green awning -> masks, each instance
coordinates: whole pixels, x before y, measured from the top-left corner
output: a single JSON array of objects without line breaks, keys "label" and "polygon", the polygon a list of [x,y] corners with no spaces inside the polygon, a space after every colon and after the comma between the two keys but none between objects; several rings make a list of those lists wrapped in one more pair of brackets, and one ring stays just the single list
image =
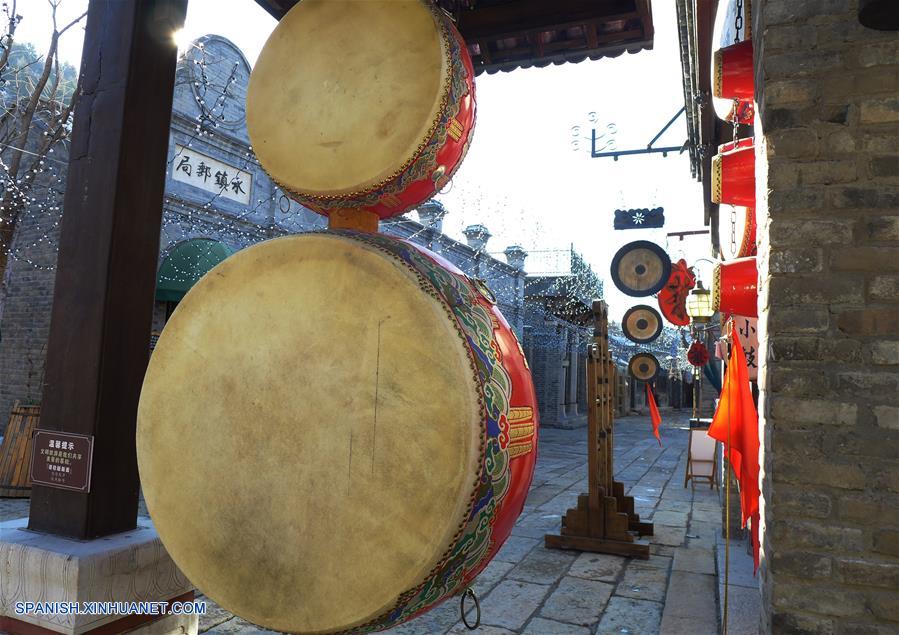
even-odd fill
[{"label": "green awning", "polygon": [[160,301],[180,301],[189,289],[206,273],[233,253],[232,249],[222,243],[209,239],[193,239],[181,243],[172,250],[162,263],[157,274],[156,299]]}]

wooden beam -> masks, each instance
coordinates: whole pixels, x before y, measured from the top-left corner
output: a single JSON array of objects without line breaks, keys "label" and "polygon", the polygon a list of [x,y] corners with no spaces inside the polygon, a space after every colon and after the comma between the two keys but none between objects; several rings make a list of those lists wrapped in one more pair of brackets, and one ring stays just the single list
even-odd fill
[{"label": "wooden beam", "polygon": [[608,21],[633,19],[640,16],[635,9],[634,0],[612,0],[608,2],[598,3],[594,0],[555,0],[551,3],[544,0],[521,0],[500,5],[483,7],[461,13],[458,26],[461,33],[467,40],[515,35],[537,30],[549,30],[568,27],[599,20]]},{"label": "wooden beam", "polygon": [[265,10],[277,20],[279,20],[296,4],[297,0],[255,0],[258,5]]},{"label": "wooden beam", "polygon": [[161,222],[168,142],[177,50],[171,35],[184,24],[187,0],[90,0],[81,67],[83,89],[76,102],[48,347],[41,428],[94,436],[93,468],[89,494],[34,485],[28,528],[86,540],[135,528],[139,487],[135,446],[136,410],[147,361]]}]

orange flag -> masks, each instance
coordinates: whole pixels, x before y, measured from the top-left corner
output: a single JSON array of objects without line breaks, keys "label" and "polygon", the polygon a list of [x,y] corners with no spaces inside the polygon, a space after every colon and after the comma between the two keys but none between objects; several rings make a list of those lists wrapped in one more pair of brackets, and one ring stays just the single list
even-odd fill
[{"label": "orange flag", "polygon": [[[745,355],[737,334],[736,326],[732,324],[731,351],[720,395],[718,406],[708,432],[709,436],[725,444],[725,452],[731,464],[740,487],[742,526],[746,526],[746,521],[753,517],[753,529],[756,536],[759,516],[759,457],[758,415],[753,401]],[[758,541],[753,539],[756,565],[758,561]]]},{"label": "orange flag", "polygon": [[647,400],[650,410],[654,436],[657,438],[660,446],[662,445],[660,437],[659,428],[661,421],[661,417],[654,397],[653,392],[648,383],[645,385]]}]

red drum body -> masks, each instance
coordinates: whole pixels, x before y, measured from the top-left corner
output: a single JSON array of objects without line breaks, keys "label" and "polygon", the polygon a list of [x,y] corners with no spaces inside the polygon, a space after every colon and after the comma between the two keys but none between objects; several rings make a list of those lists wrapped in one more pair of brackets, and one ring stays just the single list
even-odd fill
[{"label": "red drum body", "polygon": [[727,315],[736,315],[748,317],[758,317],[758,278],[757,261],[755,257],[748,257],[720,263],[715,267],[712,288],[712,304],[714,310]]},{"label": "red drum body", "polygon": [[428,0],[303,0],[287,13],[270,36],[251,75],[247,98],[247,123],[255,154],[274,181],[292,198],[322,215],[355,210],[385,219],[405,213],[432,197],[447,184],[468,151],[475,120],[474,70],[466,46],[449,17]]},{"label": "red drum body", "polygon": [[755,151],[751,139],[738,141],[738,147],[724,152],[713,157],[712,164],[712,199],[714,203],[737,205],[754,208],[756,200],[755,193]]},{"label": "red drum body", "polygon": [[747,100],[751,102],[754,98],[753,40],[745,40],[714,52],[713,78],[714,96],[721,98]]}]

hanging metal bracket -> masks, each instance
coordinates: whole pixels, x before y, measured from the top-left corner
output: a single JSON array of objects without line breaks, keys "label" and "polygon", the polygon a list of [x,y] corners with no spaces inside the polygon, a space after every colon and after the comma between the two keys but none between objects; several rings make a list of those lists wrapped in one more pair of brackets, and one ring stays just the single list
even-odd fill
[{"label": "hanging metal bracket", "polygon": [[683,153],[689,145],[689,140],[685,142],[682,146],[653,147],[653,145],[671,126],[681,115],[685,113],[685,107],[682,107],[656,135],[649,143],[645,149],[625,150],[620,151],[600,152],[596,152],[596,142],[597,140],[595,128],[591,132],[591,158],[613,158],[616,162],[620,156],[660,153],[665,157],[671,152]]}]

